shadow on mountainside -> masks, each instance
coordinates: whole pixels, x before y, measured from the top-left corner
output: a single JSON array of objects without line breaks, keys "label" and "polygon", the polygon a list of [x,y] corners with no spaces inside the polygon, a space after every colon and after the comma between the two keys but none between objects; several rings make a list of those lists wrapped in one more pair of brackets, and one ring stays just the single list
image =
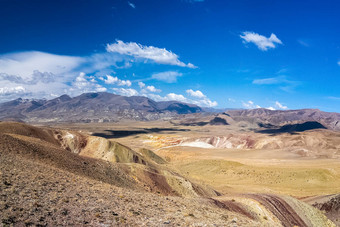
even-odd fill
[{"label": "shadow on mountainside", "polygon": [[315,121],[309,121],[299,124],[288,124],[281,127],[280,128],[270,129],[261,130],[257,131],[258,133],[271,134],[275,134],[288,133],[293,134],[297,132],[301,132],[316,129],[328,129],[320,123]]},{"label": "shadow on mountainside", "polygon": [[185,131],[191,131],[188,129],[182,129],[164,128],[143,128],[145,129],[137,130],[105,130],[105,132],[99,133],[94,133],[91,135],[105,138],[107,139],[116,138],[128,137],[127,136],[142,134],[155,133],[168,132],[166,133]]}]

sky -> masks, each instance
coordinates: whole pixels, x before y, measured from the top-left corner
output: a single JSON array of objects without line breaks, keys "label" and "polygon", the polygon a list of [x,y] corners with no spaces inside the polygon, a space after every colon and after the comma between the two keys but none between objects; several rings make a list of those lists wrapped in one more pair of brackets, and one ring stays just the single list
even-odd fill
[{"label": "sky", "polygon": [[290,109],[313,108],[331,112],[340,112],[340,2],[335,0],[314,1],[292,0],[149,0],[29,0],[0,0],[0,103],[18,98],[42,98],[51,99],[66,93],[72,97],[87,92],[108,92],[129,96],[145,96],[158,101],[176,100],[214,108],[264,108],[282,110]]}]

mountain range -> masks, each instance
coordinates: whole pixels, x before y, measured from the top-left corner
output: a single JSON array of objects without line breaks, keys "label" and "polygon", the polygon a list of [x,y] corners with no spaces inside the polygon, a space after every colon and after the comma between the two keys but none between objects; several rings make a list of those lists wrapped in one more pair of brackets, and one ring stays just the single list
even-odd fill
[{"label": "mountain range", "polygon": [[67,95],[63,95],[57,98],[51,100],[41,99],[18,99],[0,104],[0,120],[12,120],[30,122],[115,122],[123,119],[149,121],[150,120],[165,119],[180,114],[198,113],[203,111],[202,108],[196,105],[174,101],[167,101],[157,102],[146,97],[138,96],[127,97],[104,92],[102,93],[86,93],[72,98]]},{"label": "mountain range", "polygon": [[224,125],[240,122],[245,122],[256,125],[262,128],[266,128],[270,129],[288,124],[294,124],[303,123],[307,121],[313,121],[318,122],[328,129],[336,130],[340,130],[340,114],[336,113],[324,112],[317,109],[281,110],[271,110],[262,108],[244,110],[226,109],[219,111],[215,110],[177,101],[164,101],[158,102],[146,97],[140,96],[134,96],[128,97],[104,92],[99,93],[85,93],[75,97],[64,95],[50,100],[42,99],[23,99],[21,98],[0,104],[0,120],[11,120],[25,122],[37,122],[41,123],[48,122],[116,122],[122,120],[131,120],[144,121],[177,119],[184,120],[184,124],[198,122],[203,124],[213,121],[213,117],[226,118],[223,122]]}]

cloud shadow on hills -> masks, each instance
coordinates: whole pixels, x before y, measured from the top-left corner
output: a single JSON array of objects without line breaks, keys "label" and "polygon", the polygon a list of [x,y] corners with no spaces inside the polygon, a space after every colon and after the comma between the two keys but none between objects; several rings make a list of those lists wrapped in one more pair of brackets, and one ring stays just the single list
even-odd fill
[{"label": "cloud shadow on hills", "polygon": [[191,131],[188,129],[182,129],[164,128],[143,128],[145,129],[137,130],[105,130],[105,132],[101,133],[94,133],[91,135],[101,137],[108,139],[115,138],[121,138],[133,135],[143,134],[152,133],[160,133],[164,132],[171,133],[185,131]]},{"label": "cloud shadow on hills", "polygon": [[302,132],[315,129],[327,129],[325,126],[320,123],[316,121],[310,121],[299,124],[288,124],[278,128],[273,128],[255,131],[258,133],[270,134],[274,135],[284,133],[296,134],[298,132]]}]

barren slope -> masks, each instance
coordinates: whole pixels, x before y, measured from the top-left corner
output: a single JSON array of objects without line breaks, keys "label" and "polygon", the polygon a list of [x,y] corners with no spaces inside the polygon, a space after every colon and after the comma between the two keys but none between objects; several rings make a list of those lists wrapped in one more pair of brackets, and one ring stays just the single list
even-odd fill
[{"label": "barren slope", "polygon": [[[102,224],[138,226],[145,224],[153,226],[168,225],[188,226],[190,224],[201,226],[205,225],[230,226],[238,225],[245,226],[335,226],[320,211],[291,197],[271,194],[239,194],[222,197],[209,187],[198,184],[174,171],[173,166],[150,150],[142,150],[137,152],[116,142],[102,138],[90,136],[77,132],[67,130],[40,128],[18,123],[0,123],[0,137],[1,199],[0,210],[3,224],[30,225],[98,225]],[[179,197],[167,197],[172,194]],[[184,173],[193,178],[189,173]]]}]

